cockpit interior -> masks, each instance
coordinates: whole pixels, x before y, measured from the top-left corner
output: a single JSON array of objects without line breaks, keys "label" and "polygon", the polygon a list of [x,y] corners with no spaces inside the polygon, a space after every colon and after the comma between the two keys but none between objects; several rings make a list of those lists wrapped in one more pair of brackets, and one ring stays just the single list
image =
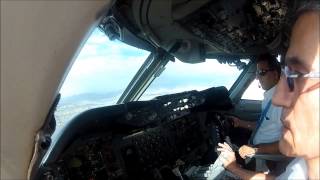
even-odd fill
[{"label": "cockpit interior", "polygon": [[[131,46],[150,52],[150,54],[129,83],[115,104],[86,110],[72,118],[62,129],[56,130],[56,119],[54,114],[61,97],[58,93],[55,97],[44,122],[35,137],[35,144],[28,172],[28,179],[67,180],[97,180],[101,179],[116,180],[136,179],[141,180],[167,180],[174,179],[181,180],[204,179],[238,179],[226,171],[219,160],[219,154],[216,149],[219,142],[227,142],[236,147],[247,142],[250,136],[250,131],[235,129],[228,118],[231,114],[254,121],[258,118],[261,112],[261,101],[240,99],[244,92],[255,78],[256,56],[262,53],[269,52],[283,60],[289,41],[290,30],[294,19],[294,11],[302,1],[258,0],[160,0],[112,0],[108,6],[99,10],[96,14],[96,27],[111,40],[116,40]],[[221,64],[231,65],[242,71],[231,87],[217,86],[200,90],[190,90],[156,96],[149,100],[139,100],[143,94],[165,68],[168,62],[180,61],[184,63],[193,64],[203,63],[208,59],[214,59]]]}]

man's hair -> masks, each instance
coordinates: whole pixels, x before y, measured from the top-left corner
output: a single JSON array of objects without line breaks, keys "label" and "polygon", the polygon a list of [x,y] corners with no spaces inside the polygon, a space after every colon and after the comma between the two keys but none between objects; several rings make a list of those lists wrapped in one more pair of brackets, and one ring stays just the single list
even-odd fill
[{"label": "man's hair", "polygon": [[281,67],[280,63],[275,56],[274,56],[269,53],[263,53],[265,54],[260,54],[257,58],[257,63],[262,62],[267,62],[269,67],[269,69],[273,69],[277,71],[280,78],[281,72]]},{"label": "man's hair", "polygon": [[317,0],[303,0],[305,1],[301,1],[299,5],[296,13],[296,17],[294,18],[297,18],[302,14],[309,11],[318,11],[319,13],[320,9],[320,2]]}]

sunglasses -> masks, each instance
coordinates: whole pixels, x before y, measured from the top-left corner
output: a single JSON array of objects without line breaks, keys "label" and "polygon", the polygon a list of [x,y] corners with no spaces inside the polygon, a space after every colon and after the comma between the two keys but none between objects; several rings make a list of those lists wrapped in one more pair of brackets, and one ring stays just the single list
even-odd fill
[{"label": "sunglasses", "polygon": [[289,87],[290,92],[293,92],[294,90],[294,79],[301,78],[309,78],[313,79],[320,78],[320,72],[316,72],[302,73],[290,70],[286,65],[282,70],[282,74],[284,74],[286,78],[288,87]]},{"label": "sunglasses", "polygon": [[257,70],[256,72],[256,76],[265,76],[269,71],[273,71],[275,69],[260,69],[262,70]]}]

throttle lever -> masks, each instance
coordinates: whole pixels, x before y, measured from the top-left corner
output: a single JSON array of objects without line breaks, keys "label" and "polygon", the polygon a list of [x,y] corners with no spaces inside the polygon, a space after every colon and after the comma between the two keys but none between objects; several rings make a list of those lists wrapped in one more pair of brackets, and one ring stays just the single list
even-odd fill
[{"label": "throttle lever", "polygon": [[225,141],[232,149],[232,144],[229,136],[225,136]]},{"label": "throttle lever", "polygon": [[225,142],[229,145],[234,152],[238,152],[239,148],[239,147],[231,143],[230,137],[228,136],[225,137]]},{"label": "throttle lever", "polygon": [[[232,144],[229,136],[225,136],[225,137],[224,141],[229,145],[234,152],[238,152],[239,148],[238,146]],[[221,152],[217,150],[217,148],[216,146],[215,152],[216,152],[219,156]]]}]

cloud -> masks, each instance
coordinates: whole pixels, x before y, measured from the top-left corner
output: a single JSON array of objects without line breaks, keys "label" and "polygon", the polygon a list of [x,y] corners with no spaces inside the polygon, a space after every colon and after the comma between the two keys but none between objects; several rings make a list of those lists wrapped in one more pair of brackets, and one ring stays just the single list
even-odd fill
[{"label": "cloud", "polygon": [[[60,92],[64,96],[70,96],[83,93],[106,92],[122,92],[143,63],[150,53],[146,51],[130,46],[118,41],[110,41],[103,33],[96,29],[88,39],[69,72]],[[184,63],[176,59],[175,63],[169,62],[161,76],[155,80],[146,93],[153,94],[167,94],[191,90],[202,90],[211,87],[224,85],[229,89],[241,72],[236,67],[232,67],[227,64],[220,64],[217,60],[211,59],[207,59],[205,63],[192,64]]]},{"label": "cloud", "polygon": [[89,38],[86,43],[89,44],[96,44],[100,45],[104,43],[109,41],[109,38],[102,32],[98,29],[95,29],[92,33],[92,34]]},{"label": "cloud", "polygon": [[196,69],[201,69],[201,71],[197,71],[198,74],[204,74],[206,75],[210,74],[214,75],[221,74],[231,74],[238,73],[239,71],[236,67],[228,65],[229,64],[221,64],[215,59],[207,59],[206,62],[202,63],[192,64],[184,63],[176,59],[176,63],[172,63],[172,68],[176,69],[175,72],[179,74],[184,74],[192,72]]},{"label": "cloud", "polygon": [[149,54],[149,52],[144,51],[117,41],[111,41],[102,33],[98,30],[95,30],[89,38],[80,52],[80,53],[69,72],[60,91],[63,96],[70,96],[83,93],[102,91],[117,91],[120,89],[124,90],[124,89],[134,75],[143,63]]},{"label": "cloud", "polygon": [[[89,60],[80,61],[76,61],[73,65],[67,77],[61,90],[61,93],[65,95],[73,95],[89,91],[108,90],[122,88],[128,84],[133,76],[138,70],[144,61],[145,60],[138,57],[131,57],[124,60],[120,60],[117,58],[113,58],[98,56],[92,58]],[[146,54],[145,58],[148,56]]]}]

